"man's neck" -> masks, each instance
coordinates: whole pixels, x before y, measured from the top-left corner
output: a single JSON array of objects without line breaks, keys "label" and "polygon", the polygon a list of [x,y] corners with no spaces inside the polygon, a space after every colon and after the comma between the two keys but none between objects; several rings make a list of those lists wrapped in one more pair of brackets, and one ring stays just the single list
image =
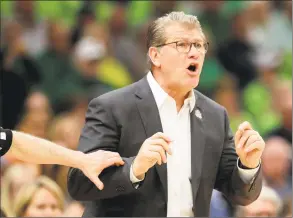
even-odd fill
[{"label": "man's neck", "polygon": [[164,83],[164,79],[154,74],[153,75],[155,79],[163,90],[171,97],[175,100],[176,104],[177,112],[179,112],[182,107],[184,103],[184,101],[188,96],[190,92],[191,91],[185,90],[180,90],[176,88],[171,87]]}]

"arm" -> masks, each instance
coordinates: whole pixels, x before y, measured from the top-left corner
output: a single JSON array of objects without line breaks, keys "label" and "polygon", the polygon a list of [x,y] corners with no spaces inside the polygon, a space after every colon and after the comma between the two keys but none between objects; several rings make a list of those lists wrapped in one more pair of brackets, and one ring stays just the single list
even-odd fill
[{"label": "arm", "polygon": [[44,139],[39,138],[22,132],[12,131],[13,135],[11,149],[7,152],[10,153],[18,159],[29,163],[40,164],[55,164],[68,166],[77,167],[81,160],[83,160],[84,156],[82,152],[71,150]]},{"label": "arm", "polygon": [[103,151],[94,152],[90,154],[85,154],[79,151],[71,150],[44,139],[39,138],[25,133],[14,131],[8,130],[4,130],[0,127],[0,150],[1,156],[7,152],[19,159],[26,162],[38,164],[55,164],[62,165],[79,168],[88,178],[92,180],[99,189],[103,189],[103,183],[99,180],[98,176],[104,168],[108,167],[115,164],[118,165],[122,165],[124,164],[121,158],[118,153]]},{"label": "arm", "polygon": [[234,138],[231,130],[229,126],[229,121],[225,110],[225,134],[226,134],[219,168],[216,180],[215,188],[223,193],[228,199],[231,203],[236,204],[243,205],[247,205],[251,203],[256,200],[260,193],[262,186],[262,176],[260,168],[260,165],[258,170],[251,181],[247,182],[242,179],[243,175],[239,170],[238,162],[238,155],[236,154],[235,147]]},{"label": "arm", "polygon": [[[70,168],[68,175],[68,191],[73,198],[77,200],[87,201],[91,201],[99,199],[110,198],[131,192],[136,190],[130,180],[130,167],[135,157],[130,157],[128,158],[123,158],[125,164],[120,167],[112,167],[105,170],[100,176],[101,180],[105,183],[105,187],[102,191],[98,190],[90,180],[79,170],[75,168]],[[81,134],[79,144],[79,150],[86,153],[98,150],[116,151],[119,144],[120,136],[120,132],[112,115],[108,109],[107,111],[98,97],[90,102],[86,116],[86,123]]]}]

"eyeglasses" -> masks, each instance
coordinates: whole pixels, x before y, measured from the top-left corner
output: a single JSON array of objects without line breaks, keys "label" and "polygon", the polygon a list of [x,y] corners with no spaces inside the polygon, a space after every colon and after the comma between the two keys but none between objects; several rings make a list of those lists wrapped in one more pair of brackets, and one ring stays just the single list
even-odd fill
[{"label": "eyeglasses", "polygon": [[174,41],[176,42],[164,43],[166,44],[161,44],[155,47],[160,47],[171,44],[176,43],[176,48],[179,53],[189,53],[191,49],[192,45],[201,53],[204,54],[208,51],[209,44],[208,42],[204,43],[196,42],[193,43],[184,41]]}]

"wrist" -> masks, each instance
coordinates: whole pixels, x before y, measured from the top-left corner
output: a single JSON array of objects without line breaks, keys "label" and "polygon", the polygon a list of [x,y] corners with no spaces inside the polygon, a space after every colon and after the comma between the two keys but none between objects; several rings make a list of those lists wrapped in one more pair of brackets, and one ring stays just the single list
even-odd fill
[{"label": "wrist", "polygon": [[87,160],[86,159],[86,154],[80,151],[73,151],[74,153],[73,155],[74,157],[72,161],[71,166],[74,168],[82,169],[82,168],[84,164]]},{"label": "wrist", "polygon": [[241,162],[243,161],[239,160],[239,167],[245,169],[254,169],[258,167],[260,163],[260,161],[256,162],[258,163],[252,164],[245,164]]},{"label": "wrist", "polygon": [[137,179],[142,180],[144,178],[145,172],[144,172],[140,170],[141,168],[134,159],[132,166],[133,174]]}]

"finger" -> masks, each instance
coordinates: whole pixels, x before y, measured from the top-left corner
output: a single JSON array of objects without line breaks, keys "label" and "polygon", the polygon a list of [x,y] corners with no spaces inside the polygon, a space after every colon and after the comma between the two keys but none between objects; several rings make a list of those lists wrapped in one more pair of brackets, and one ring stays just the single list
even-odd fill
[{"label": "finger", "polygon": [[162,163],[161,155],[157,152],[150,151],[151,157],[152,159],[156,160],[156,161],[160,166]]},{"label": "finger", "polygon": [[259,140],[260,140],[259,136],[256,134],[252,135],[248,138],[248,139],[246,143],[246,146],[244,147],[247,147]]},{"label": "finger", "polygon": [[247,147],[246,147],[244,151],[247,153],[251,152],[252,151],[258,149],[256,150],[260,150],[260,146],[262,142],[262,140],[261,139],[257,139],[253,144],[251,144]]},{"label": "finger", "polygon": [[171,150],[169,145],[164,139],[160,138],[158,139],[151,139],[150,141],[151,145],[158,145],[160,146],[171,155]]},{"label": "finger", "polygon": [[114,165],[118,166],[123,165],[124,165],[124,162],[121,157],[112,157],[104,161],[103,169],[105,169],[107,167]]},{"label": "finger", "polygon": [[102,190],[104,188],[104,184],[103,183],[98,177],[99,176],[93,175],[95,176],[89,176],[89,179],[95,184],[98,189]]},{"label": "finger", "polygon": [[253,130],[252,126],[251,125],[248,121],[244,121],[246,122],[241,123],[238,128],[238,130],[242,131],[249,130]]},{"label": "finger", "polygon": [[152,139],[161,138],[167,141],[168,142],[174,141],[172,139],[164,133],[160,132],[158,132],[151,137]]},{"label": "finger", "polygon": [[255,131],[253,130],[246,130],[242,135],[237,146],[237,148],[242,148],[245,144],[248,139],[251,135],[255,134]]},{"label": "finger", "polygon": [[109,158],[116,157],[120,157],[120,154],[116,152],[107,151],[103,151],[102,156],[103,154],[103,157]]},{"label": "finger", "polygon": [[160,153],[161,159],[163,162],[164,163],[168,162],[167,161],[167,158],[165,152],[165,150],[159,145],[154,145],[150,147],[149,150],[151,151]]},{"label": "finger", "polygon": [[238,145],[239,143],[239,141],[243,133],[241,130],[237,130],[235,136],[234,135],[235,144]]}]

